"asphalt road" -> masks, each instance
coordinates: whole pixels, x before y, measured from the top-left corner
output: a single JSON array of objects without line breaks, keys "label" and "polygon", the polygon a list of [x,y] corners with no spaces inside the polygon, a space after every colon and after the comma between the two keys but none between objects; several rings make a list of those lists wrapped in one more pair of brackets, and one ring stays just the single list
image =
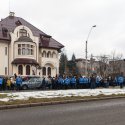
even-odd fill
[{"label": "asphalt road", "polygon": [[42,106],[36,107],[25,108],[15,109],[1,110],[0,113],[0,125],[125,125],[125,99],[112,99],[110,100],[106,100],[94,101],[78,103],[63,104],[57,105]]}]

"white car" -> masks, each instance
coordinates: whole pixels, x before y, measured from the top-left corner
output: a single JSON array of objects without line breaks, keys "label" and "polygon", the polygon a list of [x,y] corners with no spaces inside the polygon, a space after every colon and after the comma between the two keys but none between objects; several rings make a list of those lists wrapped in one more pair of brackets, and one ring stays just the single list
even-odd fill
[{"label": "white car", "polygon": [[32,89],[37,89],[42,88],[42,84],[43,78],[39,77],[33,77],[28,80],[22,82],[21,87],[23,90]]}]

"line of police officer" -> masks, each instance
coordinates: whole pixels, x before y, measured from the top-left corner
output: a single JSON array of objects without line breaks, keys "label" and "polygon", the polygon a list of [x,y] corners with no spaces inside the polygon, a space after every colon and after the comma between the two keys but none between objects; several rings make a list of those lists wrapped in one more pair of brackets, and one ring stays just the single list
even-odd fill
[{"label": "line of police officer", "polygon": [[103,87],[108,88],[110,86],[120,86],[120,88],[123,88],[123,86],[125,82],[124,77],[121,75],[118,76],[113,79],[113,78],[109,76],[104,78],[100,77],[102,76],[92,75],[91,77],[87,77],[79,76],[81,77],[69,76],[64,76],[64,77],[60,75],[59,77],[53,78],[52,79],[52,88],[55,89],[71,89],[69,88],[74,89],[74,88],[77,89],[89,88],[93,89],[99,87]]},{"label": "line of police officer", "polygon": [[[49,76],[47,80],[44,79],[42,83],[43,84],[44,84],[44,88],[45,90],[48,86],[49,89],[80,89],[89,88],[94,89],[98,87],[103,87],[108,88],[110,86],[120,86],[120,88],[123,88],[123,86],[125,82],[124,77],[121,75],[118,76],[114,79],[111,77],[110,76],[103,78],[101,76],[93,75],[91,77],[87,77],[79,76],[81,77],[71,76],[63,76],[61,75],[57,77],[53,77],[53,78]],[[12,90],[14,89],[14,85],[12,79],[6,79],[8,80],[4,79],[6,78],[0,77],[0,88],[1,90],[12,89]],[[19,90],[20,90],[20,84],[22,83],[22,79],[19,75],[16,79],[16,89]],[[43,85],[41,86],[43,87]]]}]

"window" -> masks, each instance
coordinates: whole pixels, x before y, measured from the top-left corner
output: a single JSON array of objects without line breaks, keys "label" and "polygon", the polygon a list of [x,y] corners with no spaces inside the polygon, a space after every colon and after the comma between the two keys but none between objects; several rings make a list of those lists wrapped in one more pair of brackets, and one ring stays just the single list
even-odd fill
[{"label": "window", "polygon": [[22,45],[18,44],[18,55],[21,55],[21,46]]},{"label": "window", "polygon": [[46,57],[46,52],[44,51],[43,50],[42,57]]},{"label": "window", "polygon": [[46,75],[46,67],[43,67],[43,75]]},{"label": "window", "polygon": [[55,52],[53,52],[52,55],[53,58],[56,58],[57,56]]},{"label": "window", "polygon": [[30,75],[30,66],[28,64],[26,67],[26,75]]},{"label": "window", "polygon": [[27,31],[24,29],[20,29],[19,33],[21,38],[21,36],[27,36]]},{"label": "window", "polygon": [[23,75],[23,67],[24,66],[20,65],[18,67],[18,74]]},{"label": "window", "polygon": [[5,47],[5,55],[7,55],[7,47]]},{"label": "window", "polygon": [[7,37],[8,29],[4,27],[3,26],[2,31],[3,37]]},{"label": "window", "polygon": [[34,46],[29,44],[18,44],[18,55],[34,55]]},{"label": "window", "polygon": [[5,75],[7,75],[7,67],[5,67]]},{"label": "window", "polygon": [[51,69],[52,68],[48,67],[48,77],[50,75],[51,77]]},{"label": "window", "polygon": [[16,26],[18,26],[22,25],[22,24],[19,20],[15,22]]},{"label": "window", "polygon": [[47,56],[47,58],[51,57],[51,53],[52,52],[48,51]]}]

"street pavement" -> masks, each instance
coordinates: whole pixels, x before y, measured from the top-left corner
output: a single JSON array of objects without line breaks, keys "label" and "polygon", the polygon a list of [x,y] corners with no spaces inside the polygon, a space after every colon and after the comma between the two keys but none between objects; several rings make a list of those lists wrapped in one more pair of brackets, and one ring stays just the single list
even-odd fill
[{"label": "street pavement", "polygon": [[123,98],[121,99],[117,99],[103,100],[86,102],[74,103],[63,104],[55,105],[42,106],[25,108],[14,109],[2,110],[0,112],[0,125],[125,125],[125,99]]}]

